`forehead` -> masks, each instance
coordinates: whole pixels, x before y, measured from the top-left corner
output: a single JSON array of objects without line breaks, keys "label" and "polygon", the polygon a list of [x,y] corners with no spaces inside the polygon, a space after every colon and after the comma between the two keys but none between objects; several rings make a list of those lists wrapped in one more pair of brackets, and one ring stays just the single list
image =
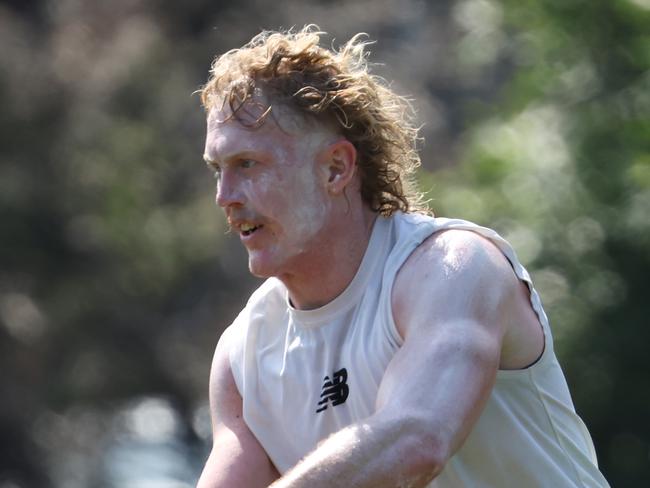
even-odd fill
[{"label": "forehead", "polygon": [[223,158],[232,153],[247,150],[261,150],[270,147],[288,147],[294,144],[295,137],[288,133],[281,130],[275,122],[269,119],[257,127],[247,127],[234,118],[230,118],[225,111],[214,109],[209,114],[207,119],[206,157],[212,160]]},{"label": "forehead", "polygon": [[[211,161],[216,161],[225,159],[239,153],[250,151],[270,153],[285,155],[301,149],[313,148],[332,138],[334,132],[316,123],[308,123],[300,124],[299,117],[290,115],[283,111],[272,112],[261,124],[250,126],[245,125],[230,115],[228,109],[214,108],[208,113],[205,158]],[[244,122],[248,123],[246,117],[250,116],[251,123],[256,119],[249,113],[244,115]]]}]

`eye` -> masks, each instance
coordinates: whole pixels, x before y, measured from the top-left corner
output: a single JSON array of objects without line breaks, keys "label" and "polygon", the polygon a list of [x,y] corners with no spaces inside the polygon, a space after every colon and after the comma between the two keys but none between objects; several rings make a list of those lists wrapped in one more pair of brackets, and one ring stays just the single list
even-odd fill
[{"label": "eye", "polygon": [[241,159],[240,165],[242,168],[247,169],[252,168],[256,163],[256,161],[251,159],[243,159],[242,161]]}]

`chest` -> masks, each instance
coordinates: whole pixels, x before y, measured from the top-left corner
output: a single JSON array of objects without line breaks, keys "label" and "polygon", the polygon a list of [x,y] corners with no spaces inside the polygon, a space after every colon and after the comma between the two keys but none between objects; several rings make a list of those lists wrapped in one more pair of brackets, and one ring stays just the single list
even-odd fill
[{"label": "chest", "polygon": [[281,329],[260,331],[256,346],[257,353],[247,362],[246,385],[244,395],[244,416],[258,438],[269,439],[272,445],[277,438],[283,440],[280,446],[264,446],[273,459],[276,451],[278,469],[283,464],[282,459],[289,465],[314,448],[319,441],[350,424],[372,415],[379,387],[386,369],[398,347],[387,331],[385,320],[375,307],[368,313],[354,310],[318,327],[306,327],[288,318]]}]

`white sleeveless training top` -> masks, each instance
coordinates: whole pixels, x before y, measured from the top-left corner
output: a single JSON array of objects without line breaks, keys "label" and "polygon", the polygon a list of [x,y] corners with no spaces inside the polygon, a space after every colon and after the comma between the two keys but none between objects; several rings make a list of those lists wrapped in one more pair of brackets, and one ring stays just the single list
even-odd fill
[{"label": "white sleeveless training top", "polygon": [[235,381],[243,400],[243,417],[249,428],[259,441],[280,473],[286,472],[330,434],[373,414],[378,388],[387,366],[403,342],[392,319],[391,292],[396,274],[413,250],[432,233],[448,229],[471,230],[491,240],[509,260],[516,274],[530,289],[532,305],[543,327],[546,342],[543,354],[535,364],[523,370],[500,370],[488,401],[479,419],[465,442],[430,486],[440,488],[479,487],[507,488],[608,487],[607,483],[598,469],[594,448],[587,429],[575,412],[565,379],[554,353],[548,320],[526,270],[522,267],[510,245],[492,230],[464,221],[398,213],[390,218],[378,217],[360,268],[346,290],[331,302],[318,309],[306,311],[294,309],[289,302],[286,287],[276,278],[268,279],[252,296],[232,325],[230,363]]}]

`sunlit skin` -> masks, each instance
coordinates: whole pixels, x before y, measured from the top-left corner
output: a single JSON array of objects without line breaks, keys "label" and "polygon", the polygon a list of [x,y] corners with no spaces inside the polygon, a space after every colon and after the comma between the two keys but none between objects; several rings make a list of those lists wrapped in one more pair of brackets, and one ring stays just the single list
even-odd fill
[{"label": "sunlit skin", "polygon": [[[518,369],[530,364],[540,355],[544,346],[541,328],[530,306],[527,290],[516,278],[504,256],[490,243],[472,232],[452,230],[432,235],[411,255],[398,274],[394,287],[392,301],[395,323],[404,343],[389,365],[381,382],[374,414],[331,435],[292,469],[280,476],[242,418],[241,400],[231,372],[228,357],[233,330],[229,329],[219,341],[213,365],[210,396],[213,413],[214,447],[199,484],[200,488],[248,487],[303,488],[338,486],[353,486],[373,488],[424,487],[438,474],[469,433],[489,395],[498,369]],[[413,293],[419,289],[426,289],[428,293]]]},{"label": "sunlit skin", "polygon": [[[312,308],[325,304],[343,291],[354,275],[367,244],[375,216],[360,199],[356,171],[356,152],[351,144],[333,131],[323,126],[298,129],[287,114],[270,117],[258,128],[247,128],[223,111],[213,110],[209,116],[204,158],[217,175],[216,203],[224,210],[233,231],[237,233],[248,252],[250,273],[260,277],[278,276],[288,288],[293,305],[302,308]],[[333,261],[341,265],[334,274]]]},{"label": "sunlit skin", "polygon": [[[234,331],[228,328],[217,345],[210,382],[210,398],[213,422],[213,449],[198,485],[202,488],[244,487],[305,488],[340,486],[378,488],[425,487],[440,471],[466,438],[489,396],[498,368],[521,368],[532,363],[542,351],[544,340],[539,322],[530,307],[528,291],[515,276],[508,261],[493,244],[471,232],[452,230],[431,235],[409,256],[395,279],[391,302],[395,324],[404,341],[387,368],[381,381],[374,414],[331,435],[288,472],[279,474],[242,417],[242,399],[233,378],[229,357]],[[258,129],[247,129],[234,120],[224,122],[226,114],[215,112],[209,116],[205,158],[220,174],[216,198],[249,253],[249,268],[257,276],[277,276],[286,286],[294,307],[309,309],[328,303],[349,285],[363,257],[376,216],[361,199],[354,146],[324,126],[304,125],[302,129],[284,130],[270,120]]]}]

